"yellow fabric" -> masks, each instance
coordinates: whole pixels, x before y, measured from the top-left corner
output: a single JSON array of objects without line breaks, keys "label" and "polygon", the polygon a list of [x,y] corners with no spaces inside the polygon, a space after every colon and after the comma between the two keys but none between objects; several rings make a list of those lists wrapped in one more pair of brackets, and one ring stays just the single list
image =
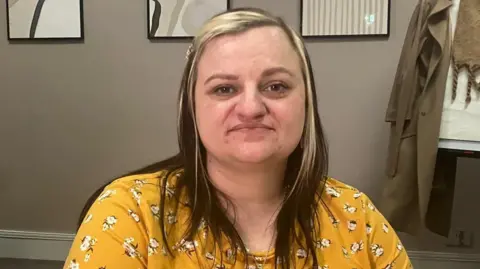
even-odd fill
[{"label": "yellow fabric", "polygon": [[[175,203],[172,195],[175,191],[175,185],[178,173],[166,178],[164,171],[158,173],[128,176],[118,179],[109,185],[91,207],[77,234],[63,268],[80,269],[139,269],[143,268],[156,269],[177,268],[182,269],[199,268],[245,268],[245,259],[238,259],[234,266],[229,260],[224,258],[222,267],[216,253],[209,252],[207,245],[209,236],[207,227],[200,227],[196,237],[193,242],[182,240],[190,210],[185,206],[180,205],[177,215],[169,213]],[[397,269],[412,268],[409,258],[396,234],[384,218],[376,209],[368,197],[354,188],[329,177],[323,196],[324,203],[319,204],[320,229],[316,237],[316,251],[321,263],[319,268],[358,268],[393,268]],[[175,258],[166,255],[158,220],[160,195],[159,185],[162,180],[167,180],[166,223],[169,233],[168,238],[173,238]],[[255,253],[257,263],[250,259],[248,268],[274,268],[274,249],[268,253]],[[295,256],[295,268],[312,268],[311,259],[305,257],[305,251],[297,245],[293,245],[292,250]]]}]

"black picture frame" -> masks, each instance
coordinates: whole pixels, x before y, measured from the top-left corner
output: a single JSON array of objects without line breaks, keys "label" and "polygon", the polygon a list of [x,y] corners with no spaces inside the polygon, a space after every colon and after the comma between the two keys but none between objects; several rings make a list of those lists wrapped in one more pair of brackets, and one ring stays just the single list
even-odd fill
[{"label": "black picture frame", "polygon": [[30,24],[26,24],[26,26],[29,26],[29,32],[28,36],[12,36],[11,21],[11,16],[12,16],[9,5],[9,0],[5,0],[6,6],[7,37],[9,41],[53,41],[84,40],[84,0],[76,0],[79,1],[79,36],[70,35],[72,36],[42,36],[36,37],[35,35],[42,10],[45,0],[38,0],[33,11],[33,17],[25,17],[29,19],[32,18],[32,22]]},{"label": "black picture frame", "polygon": [[[188,40],[193,38],[193,35],[161,35],[163,36],[153,34],[152,23],[153,19],[150,15],[151,9],[150,3],[153,1],[158,3],[159,1],[160,0],[146,0],[147,14],[147,38],[151,40],[167,40],[165,39],[172,40]],[[224,0],[226,3],[226,9],[221,11],[226,11],[231,9],[231,0]],[[221,12],[220,10],[216,13]],[[174,1],[176,0],[172,0],[170,1]],[[152,11],[155,12],[155,10]],[[190,0],[185,0],[188,1]]]},{"label": "black picture frame", "polygon": [[[325,25],[322,30],[314,31],[309,31],[307,32],[304,23],[304,9],[313,10],[322,10],[322,12],[326,12],[326,2],[331,2],[335,5],[340,2],[337,0],[312,0],[315,1],[320,2],[316,8],[306,7],[305,2],[310,0],[300,0],[300,33],[303,38],[307,39],[330,38],[348,38],[353,37],[366,38],[370,37],[375,38],[387,38],[390,36],[391,20],[391,0],[352,0],[357,2],[351,5],[361,4],[368,1],[374,3],[373,7],[378,7],[380,2],[380,9],[384,7],[382,14],[386,17],[382,23],[377,27],[384,28],[384,31],[373,31],[369,29],[368,31],[355,31],[351,28],[357,27],[366,28],[366,26],[354,26],[350,23],[349,27],[342,24],[341,28],[347,27],[347,31],[337,31],[341,33],[332,34],[330,31],[325,31]],[[361,9],[356,9],[350,6],[347,10],[347,15],[352,15],[355,10],[361,12]],[[329,23],[329,30],[331,30],[331,19]],[[370,22],[372,21],[371,16],[369,16]],[[321,28],[318,25],[313,27]],[[364,14],[363,18],[368,18]],[[373,21],[375,21],[375,17],[373,17]],[[359,19],[362,14],[359,14]]]}]

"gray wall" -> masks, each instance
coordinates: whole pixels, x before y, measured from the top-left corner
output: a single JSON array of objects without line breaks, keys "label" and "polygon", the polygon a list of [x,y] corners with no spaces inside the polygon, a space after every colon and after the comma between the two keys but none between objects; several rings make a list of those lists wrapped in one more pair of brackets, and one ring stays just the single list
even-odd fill
[{"label": "gray wall", "polygon": [[[76,219],[88,195],[104,181],[128,171],[161,159],[176,152],[176,99],[187,43],[183,41],[151,42],[146,38],[146,1],[116,0],[98,1],[85,1],[85,42],[73,44],[8,44],[6,31],[5,4],[0,6],[0,229],[69,232],[74,231]],[[388,127],[383,119],[407,25],[417,0],[392,1],[391,35],[388,40],[357,39],[343,40],[309,40],[307,45],[312,57],[319,98],[320,112],[323,119],[331,150],[331,175],[358,187],[375,199],[379,195],[385,163]],[[298,27],[300,20],[300,1],[256,0],[234,0],[232,6],[255,6],[265,8],[285,18],[288,23]]]}]

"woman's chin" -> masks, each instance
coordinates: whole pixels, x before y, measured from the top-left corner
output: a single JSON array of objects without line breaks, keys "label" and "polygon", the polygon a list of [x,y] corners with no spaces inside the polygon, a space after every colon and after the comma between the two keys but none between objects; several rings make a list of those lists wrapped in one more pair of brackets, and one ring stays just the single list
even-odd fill
[{"label": "woman's chin", "polygon": [[266,156],[254,155],[249,154],[247,155],[239,155],[241,156],[236,155],[235,158],[238,162],[249,164],[258,164],[263,163],[271,159]]},{"label": "woman's chin", "polygon": [[238,160],[237,161],[245,163],[250,163],[254,164],[263,163],[268,161],[275,157],[277,154],[272,150],[268,148],[261,147],[257,147],[255,148],[245,148],[237,150],[234,154],[234,158]]}]

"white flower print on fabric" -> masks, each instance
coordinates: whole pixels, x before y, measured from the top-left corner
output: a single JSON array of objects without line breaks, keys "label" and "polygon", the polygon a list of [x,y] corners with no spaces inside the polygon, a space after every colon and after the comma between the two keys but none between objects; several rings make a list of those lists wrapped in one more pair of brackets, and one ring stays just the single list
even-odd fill
[{"label": "white flower print on fabric", "polygon": [[107,190],[103,192],[97,199],[98,202],[102,202],[106,199],[107,199],[116,194],[116,190]]},{"label": "white flower print on fabric", "polygon": [[349,213],[355,213],[357,210],[358,209],[352,206],[347,203],[346,202],[343,208],[344,210],[345,211]]},{"label": "white flower print on fabric", "polygon": [[165,188],[166,196],[166,197],[170,199],[171,198],[174,196],[175,192],[174,186],[167,181]]},{"label": "white flower print on fabric", "polygon": [[376,207],[370,202],[368,204],[368,208],[373,211],[376,211]]},{"label": "white flower print on fabric", "polygon": [[143,185],[147,182],[144,180],[137,179],[135,180],[134,181],[135,185],[137,185],[139,187],[143,187]]},{"label": "white flower print on fabric", "polygon": [[352,232],[356,230],[357,226],[357,222],[354,220],[352,220],[348,222],[348,227],[347,227],[350,233],[351,232]]},{"label": "white flower print on fabric", "polygon": [[338,226],[340,222],[340,221],[331,216],[329,216],[329,218],[334,228],[338,228]]},{"label": "white flower print on fabric", "polygon": [[208,234],[208,227],[206,222],[204,218],[202,218],[200,222],[200,224],[198,228],[199,231],[202,231],[202,235],[203,239],[206,239]]},{"label": "white flower print on fabric", "polygon": [[373,244],[371,247],[371,250],[374,255],[374,256],[379,257],[383,255],[384,251],[384,250],[381,245],[377,244]]},{"label": "white flower print on fabric", "polygon": [[93,215],[92,214],[88,214],[85,218],[83,223],[86,224],[90,222],[93,218]]},{"label": "white flower print on fabric", "polygon": [[148,255],[150,256],[158,253],[158,251],[157,251],[160,246],[159,242],[155,238],[151,238],[149,242],[148,251]]},{"label": "white flower print on fabric", "polygon": [[334,188],[335,187],[326,186],[326,193],[330,196],[334,198],[337,198],[341,196],[341,192]]},{"label": "white flower print on fabric", "polygon": [[80,250],[84,252],[86,252],[84,259],[84,262],[88,262],[90,259],[91,253],[93,253],[94,247],[97,242],[97,239],[96,239],[91,236],[85,236],[82,240],[80,247]]},{"label": "white flower print on fabric", "polygon": [[314,218],[313,216],[311,219],[310,217],[310,225],[313,227],[315,227],[315,223]]},{"label": "white flower print on fabric", "polygon": [[137,203],[137,205],[140,205],[142,193],[138,187],[137,186],[133,186],[135,187],[130,188],[130,192],[131,192],[134,199]]},{"label": "white flower print on fabric", "polygon": [[234,261],[234,257],[235,259],[234,255],[233,250],[229,248],[230,249],[227,249],[225,253],[226,255],[227,260],[230,261]]},{"label": "white flower print on fabric", "polygon": [[343,255],[346,259],[350,259],[350,255],[348,251],[345,247],[342,247],[342,251]]},{"label": "white flower print on fabric", "polygon": [[298,249],[296,253],[296,256],[301,259],[303,259],[307,257],[307,254],[305,250],[303,249]]},{"label": "white flower print on fabric", "polygon": [[384,268],[385,269],[393,269],[394,267],[393,268],[393,263],[389,263],[391,264],[387,264]]},{"label": "white flower print on fabric", "polygon": [[352,244],[351,243],[351,247],[350,249],[352,254],[356,254],[360,251],[364,249],[364,245],[363,241],[358,241],[360,242],[356,242]]},{"label": "white flower print on fabric", "polygon": [[366,231],[367,235],[371,234],[372,232],[372,228],[370,224],[368,222],[366,225]]},{"label": "white flower print on fabric", "polygon": [[248,269],[260,269],[256,267],[258,266],[254,265],[250,265],[249,264]]},{"label": "white flower print on fabric", "polygon": [[215,258],[213,254],[209,252],[208,251],[205,255],[205,256],[207,260],[215,260]]},{"label": "white flower print on fabric", "polygon": [[190,255],[194,252],[196,247],[199,245],[197,241],[191,241],[183,239],[181,241],[176,244],[173,248],[174,249],[178,249],[178,251],[183,252],[189,255]]},{"label": "white flower print on fabric", "polygon": [[77,259],[72,259],[74,260],[70,261],[68,268],[69,269],[80,269],[80,265],[79,264],[76,260]]},{"label": "white flower print on fabric", "polygon": [[399,251],[402,251],[403,249],[403,245],[401,243],[397,243],[397,246],[396,246]]},{"label": "white flower print on fabric", "polygon": [[206,228],[207,226],[206,220],[203,218],[201,218],[200,223],[198,229],[200,230]]},{"label": "white flower print on fabric", "polygon": [[104,220],[102,230],[104,231],[111,230],[109,229],[113,230],[115,225],[117,222],[117,218],[114,216],[109,216]]},{"label": "white flower print on fabric", "polygon": [[167,214],[167,220],[169,224],[173,224],[177,222],[177,220],[176,215],[172,212],[174,211],[169,211]]},{"label": "white flower print on fabric", "polygon": [[202,235],[203,239],[207,239],[208,233],[208,229],[206,228],[202,231]]},{"label": "white flower print on fabric", "polygon": [[151,211],[154,217],[159,218],[160,218],[160,209],[158,205],[153,204],[153,205],[150,206]]},{"label": "white flower print on fabric", "polygon": [[133,218],[135,222],[138,222],[136,223],[140,222],[140,218],[139,218],[138,214],[136,214],[133,210],[129,209],[128,212],[129,216]]},{"label": "white flower print on fabric", "polygon": [[181,178],[183,173],[181,172],[177,172],[172,178],[171,180],[173,184],[176,184],[180,178]]},{"label": "white flower print on fabric", "polygon": [[263,263],[264,261],[264,257],[254,256],[254,260],[258,263]]},{"label": "white flower print on fabric", "polygon": [[353,196],[355,200],[356,199],[357,199],[361,197],[362,196],[362,192],[356,191],[358,192],[355,192]]},{"label": "white flower print on fabric", "polygon": [[91,251],[93,251],[93,246],[97,243],[97,239],[96,239],[91,236],[88,235],[83,238],[81,243],[80,250],[84,252]]},{"label": "white flower print on fabric", "polygon": [[364,200],[360,200],[361,202],[361,207],[363,212],[366,213],[366,205]]},{"label": "white flower print on fabric", "polygon": [[325,238],[321,240],[321,248],[323,249],[328,248],[331,244],[331,240],[327,239],[325,239]]},{"label": "white flower print on fabric", "polygon": [[125,252],[123,253],[129,257],[133,258],[137,257],[141,257],[140,253],[137,251],[138,247],[138,246],[137,242],[136,244],[134,238],[130,237],[124,240],[123,247]]},{"label": "white flower print on fabric", "polygon": [[316,247],[322,249],[322,250],[327,248],[330,247],[331,243],[332,243],[331,240],[324,238],[322,239],[318,242],[316,242]]},{"label": "white flower print on fabric", "polygon": [[382,223],[382,228],[385,233],[388,233],[389,232],[389,228],[388,225],[387,225],[384,223]]},{"label": "white flower print on fabric", "polygon": [[279,265],[283,263],[282,260],[283,260],[282,257],[277,257],[276,262],[277,265]]}]

